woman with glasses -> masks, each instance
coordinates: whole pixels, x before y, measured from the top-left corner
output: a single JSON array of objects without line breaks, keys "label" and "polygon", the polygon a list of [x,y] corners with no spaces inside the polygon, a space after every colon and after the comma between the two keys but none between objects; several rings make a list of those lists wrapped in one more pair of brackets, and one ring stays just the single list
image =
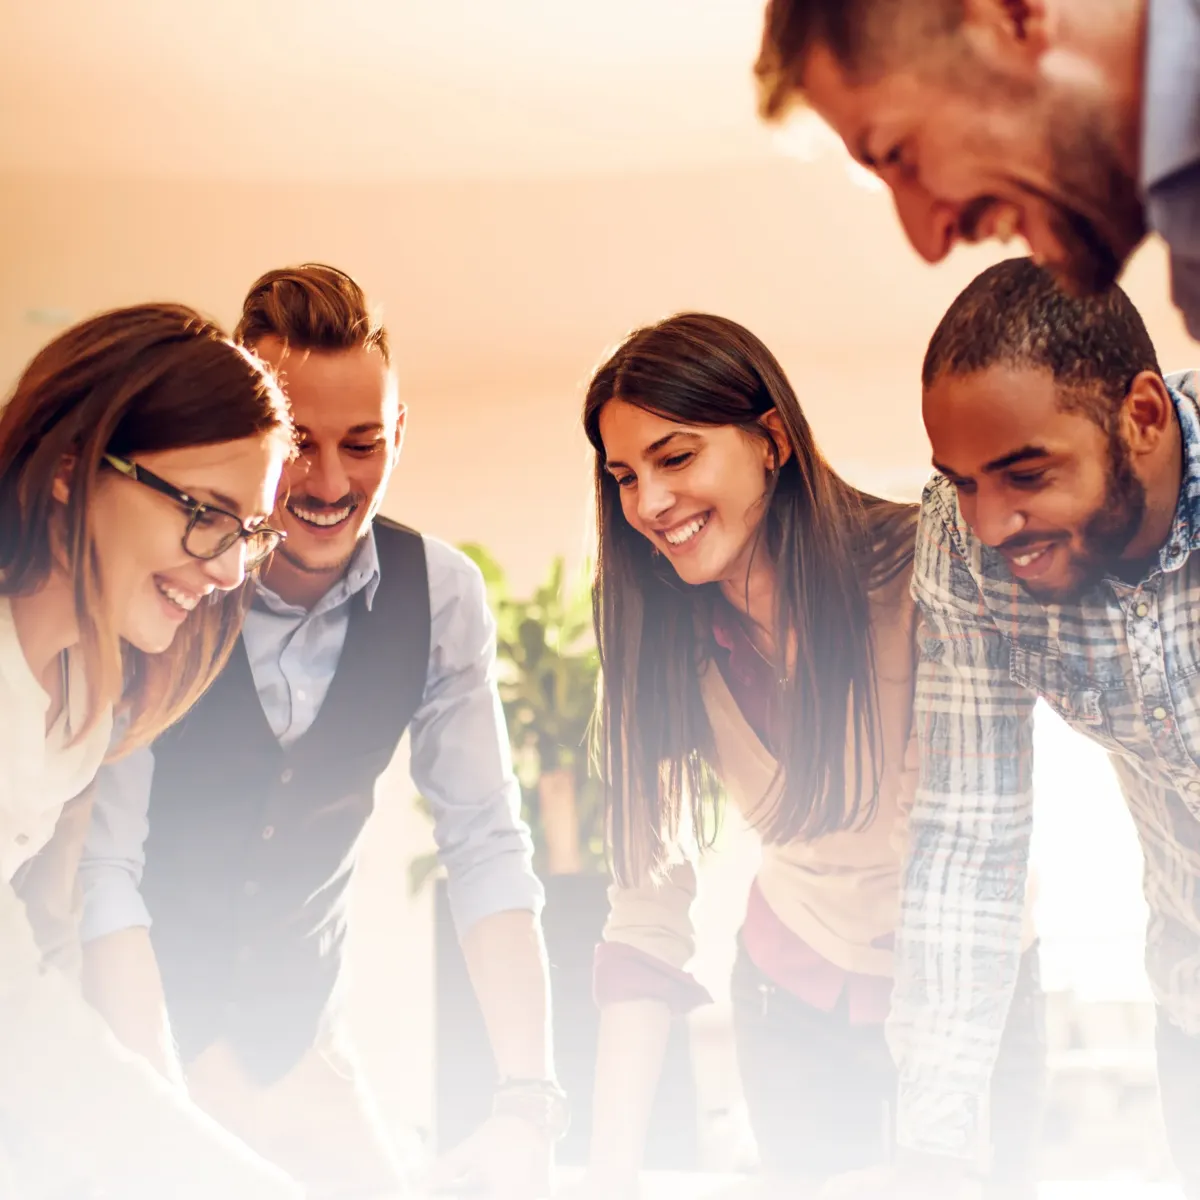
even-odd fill
[{"label": "woman with glasses", "polygon": [[[712,843],[717,802],[726,796],[761,837],[762,856],[743,920],[731,989],[739,1069],[765,1182],[787,1197],[813,1194],[831,1177],[886,1161],[897,1080],[885,1038],[911,767],[906,761],[914,697],[918,620],[910,594],[917,508],[866,495],[839,477],[825,460],[782,368],[761,341],[731,320],[686,313],[633,333],[592,378],[583,420],[594,453],[599,540],[594,599],[603,674],[599,737],[617,882],[594,981],[602,1010],[591,1150],[590,1192],[605,1200],[633,1196],[671,1019],[709,998],[688,968],[695,946],[696,850]],[[1027,954],[994,1090],[995,1194],[1030,1196],[1042,1067],[1035,957]]]},{"label": "woman with glasses", "polygon": [[86,1005],[71,974],[50,964],[14,886],[70,888],[87,817],[86,789],[109,749],[116,720],[118,752],[148,742],[185,712],[217,674],[240,629],[246,575],[281,539],[266,523],[293,438],[284,398],[259,363],[189,308],[149,304],[108,313],[70,328],[30,362],[0,418],[0,1196],[32,1194],[57,1194],[129,1197],[268,1197],[295,1195],[291,1183],[210,1121],[147,1063],[119,1047],[100,1017]]}]

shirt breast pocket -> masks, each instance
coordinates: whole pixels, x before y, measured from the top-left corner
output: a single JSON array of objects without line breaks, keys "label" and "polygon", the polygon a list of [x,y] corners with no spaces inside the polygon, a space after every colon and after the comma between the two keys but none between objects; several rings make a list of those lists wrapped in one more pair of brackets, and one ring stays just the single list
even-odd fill
[{"label": "shirt breast pocket", "polygon": [[1116,726],[1118,717],[1125,707],[1121,702],[1126,689],[1123,679],[1091,662],[1050,649],[1035,649],[1016,643],[1011,647],[1010,672],[1012,679],[1023,687],[1036,693],[1068,724],[1091,739],[1115,749],[1121,745],[1121,732]]}]

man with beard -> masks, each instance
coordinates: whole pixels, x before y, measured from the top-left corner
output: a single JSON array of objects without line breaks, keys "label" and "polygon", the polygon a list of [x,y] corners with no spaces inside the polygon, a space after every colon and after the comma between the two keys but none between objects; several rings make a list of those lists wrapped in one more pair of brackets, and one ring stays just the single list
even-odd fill
[{"label": "man with beard", "polygon": [[454,916],[501,1077],[492,1118],[445,1163],[443,1174],[510,1198],[546,1194],[553,1139],[564,1117],[550,1050],[547,971],[539,921],[543,893],[535,876],[494,678],[495,632],[479,572],[459,551],[376,516],[402,444],[406,412],[397,397],[386,336],[354,280],[333,268],[308,264],[267,273],[250,290],[236,336],[273,366],[292,406],[300,447],[276,516],[288,538],[262,575],[237,649],[217,682],[186,718],[145,753],[114,764],[98,780],[95,819],[83,866],[86,987],[119,1036],[177,1079],[221,1122],[320,1195],[387,1195],[400,1187],[402,1170],[345,1043],[339,1008],[346,894],[376,784],[408,728],[413,780],[431,803]]},{"label": "man with beard", "polygon": [[1200,644],[1194,625],[1200,606],[1200,415],[1194,374],[1164,380],[1142,319],[1119,288],[1087,298],[1071,297],[1029,259],[1015,259],[986,270],[956,298],[931,340],[923,367],[924,417],[938,474],[924,494],[913,585],[923,619],[914,725],[919,762],[889,1036],[900,1071],[896,1168],[870,1178],[840,1180],[839,1196],[971,1194],[967,1183],[986,1143],[985,1097],[1017,974],[1031,826],[1033,708],[1040,696],[1076,729],[1109,750],[1146,856],[1145,891],[1150,910],[1147,962],[1158,1008],[1158,1060],[1162,1102],[1170,1144],[1190,1197],[1200,1197],[1200,737]]},{"label": "man with beard", "polygon": [[931,263],[943,260],[956,242],[1022,235],[1035,257],[1075,290],[1096,291],[1111,285],[1149,228],[1161,234],[1170,248],[1173,297],[1194,337],[1200,337],[1200,72],[1200,4],[1195,0],[769,0],[757,71],[762,115],[777,120],[797,103],[806,103],[842,138],[851,155],[890,186],[903,228],[915,249]]}]

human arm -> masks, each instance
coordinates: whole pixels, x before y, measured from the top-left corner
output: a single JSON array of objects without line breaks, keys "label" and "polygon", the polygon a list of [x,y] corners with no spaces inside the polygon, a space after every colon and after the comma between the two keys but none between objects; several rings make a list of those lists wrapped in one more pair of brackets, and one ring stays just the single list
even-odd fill
[{"label": "human arm", "polygon": [[83,985],[85,997],[102,1015],[121,1042],[146,1059],[166,1078],[182,1086],[183,1075],[171,1034],[162,982],[149,934],[150,915],[140,893],[154,764],[152,750],[144,747],[102,768],[93,786],[94,798],[92,818],[80,866],[80,883],[83,896]]},{"label": "human arm", "polygon": [[[411,728],[411,774],[431,808],[439,857],[446,870],[449,904],[501,1079],[554,1082],[548,970],[540,923],[544,892],[532,869],[532,839],[520,815],[520,797],[495,678],[495,629],[478,569],[463,554],[426,538],[431,608],[431,647],[426,689]],[[443,1172],[514,1173],[513,1194],[541,1186],[540,1177],[549,1173],[551,1135],[527,1122],[508,1128],[501,1147],[495,1118],[457,1153],[443,1162]],[[513,1152],[524,1155],[521,1165],[498,1161]]]},{"label": "human arm", "polygon": [[1017,976],[1032,819],[1032,717],[1036,696],[1010,677],[1010,645],[983,601],[981,553],[959,518],[950,487],[940,480],[927,490],[919,531],[913,589],[923,617],[914,722],[919,756],[919,779],[909,822],[909,841],[896,954],[896,981],[887,1033],[901,1076],[896,1130],[901,1161],[920,1167],[924,1158],[953,1159],[970,1165],[983,1145],[990,1078]]},{"label": "human arm", "polygon": [[610,913],[595,958],[594,993],[601,1012],[593,1100],[593,1120],[588,1174],[590,1189],[602,1197],[635,1195],[673,1019],[710,1000],[708,994],[687,970],[696,950],[692,911],[697,891],[695,864],[683,858],[670,866],[659,879],[636,886],[609,886]]},{"label": "human arm", "polygon": [[89,787],[64,807],[48,844],[18,872],[13,884],[23,902],[38,945],[45,960],[75,978],[81,972],[79,926],[81,911],[81,898],[78,882],[78,868],[92,812],[93,789]]},{"label": "human arm", "polygon": [[122,1047],[67,974],[45,963],[21,900],[8,881],[0,881],[0,1056],[0,1112],[23,1146],[45,1146],[47,1156],[69,1154],[71,1169],[92,1184],[132,1200],[149,1200],[168,1195],[183,1200],[208,1200],[217,1195],[255,1200],[299,1196],[299,1188],[207,1117],[138,1056]]}]

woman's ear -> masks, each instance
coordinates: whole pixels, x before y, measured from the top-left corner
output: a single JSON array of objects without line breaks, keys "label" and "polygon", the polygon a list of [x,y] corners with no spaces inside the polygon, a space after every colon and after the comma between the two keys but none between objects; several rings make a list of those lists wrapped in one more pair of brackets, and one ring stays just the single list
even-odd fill
[{"label": "woman's ear", "polygon": [[75,454],[69,454],[62,457],[52,483],[52,496],[58,502],[65,505],[70,500],[70,485],[77,461]]},{"label": "woman's ear", "polygon": [[791,458],[792,448],[777,409],[772,408],[762,415],[761,422],[768,433],[774,445],[775,451],[775,456],[767,465],[769,470],[781,466]]}]

